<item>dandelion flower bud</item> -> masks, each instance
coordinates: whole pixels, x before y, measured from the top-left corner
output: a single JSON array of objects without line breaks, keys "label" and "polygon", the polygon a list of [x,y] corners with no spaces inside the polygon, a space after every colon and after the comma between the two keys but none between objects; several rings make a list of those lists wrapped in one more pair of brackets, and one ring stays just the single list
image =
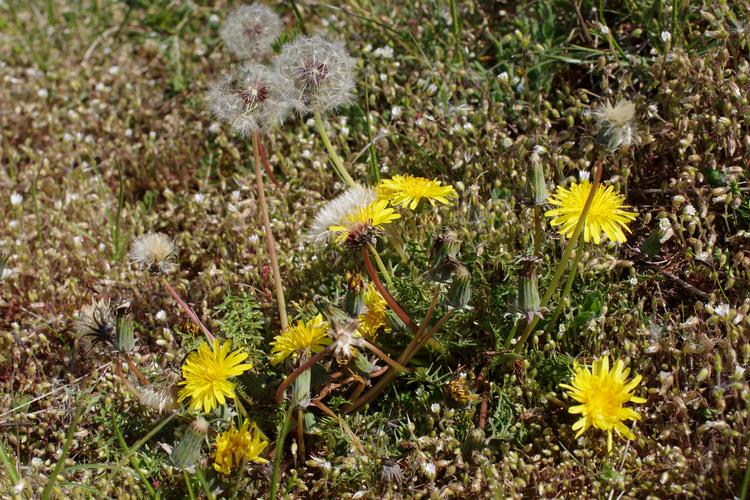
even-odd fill
[{"label": "dandelion flower bud", "polygon": [[139,266],[139,268],[161,273],[166,274],[172,271],[175,266],[174,260],[175,250],[174,242],[168,237],[161,233],[148,233],[133,240],[129,256],[131,261]]},{"label": "dandelion flower bud", "polygon": [[118,318],[114,345],[116,350],[123,353],[128,353],[133,349],[135,345],[133,321],[131,317],[128,316],[124,317]]},{"label": "dandelion flower bud", "polygon": [[280,17],[267,6],[256,3],[252,5],[243,5],[234,10],[223,23],[220,34],[229,51],[240,59],[259,58],[271,53],[273,43],[280,34],[283,27]]},{"label": "dandelion flower bud", "polygon": [[608,100],[602,104],[592,113],[596,121],[599,132],[598,138],[600,142],[607,146],[610,150],[614,151],[622,147],[628,147],[637,141],[636,128],[634,122],[636,108],[634,103],[628,100],[621,99],[614,106]]},{"label": "dandelion flower bud", "polygon": [[353,71],[356,60],[350,57],[343,43],[339,41],[330,42],[320,35],[309,37],[301,37],[283,47],[275,62],[278,72],[291,83],[287,97],[299,113],[317,112],[324,113],[335,110],[352,102],[354,84]]},{"label": "dandelion flower bud", "polygon": [[531,195],[534,205],[542,205],[546,202],[547,194],[546,183],[544,173],[544,169],[541,161],[532,161],[529,170],[529,184],[531,191]]},{"label": "dandelion flower bud", "polygon": [[471,272],[464,266],[459,264],[453,274],[452,284],[447,293],[446,302],[448,306],[459,310],[467,308],[471,297]]},{"label": "dandelion flower bud", "polygon": [[532,258],[528,258],[523,261],[523,268],[519,277],[518,294],[518,308],[523,313],[530,316],[538,313],[540,308],[540,297],[538,289],[538,279],[536,269],[538,263],[538,259]]},{"label": "dandelion flower bud", "polygon": [[266,131],[283,122],[290,110],[289,102],[285,96],[289,94],[289,82],[272,69],[261,64],[245,64],[232,72],[225,74],[212,84],[207,95],[208,107],[216,117],[228,123],[240,135],[248,135],[256,131]]},{"label": "dandelion flower bud", "polygon": [[347,290],[344,301],[344,309],[350,316],[355,317],[365,313],[367,309],[365,306],[365,296],[368,287],[366,285],[363,276],[358,273],[349,274],[349,272],[346,277],[347,285]]},{"label": "dandelion flower bud", "polygon": [[173,450],[171,456],[173,462],[178,468],[183,469],[188,468],[196,464],[200,457],[202,445],[209,427],[208,423],[203,417],[199,417],[191,423],[186,430],[181,440]]}]

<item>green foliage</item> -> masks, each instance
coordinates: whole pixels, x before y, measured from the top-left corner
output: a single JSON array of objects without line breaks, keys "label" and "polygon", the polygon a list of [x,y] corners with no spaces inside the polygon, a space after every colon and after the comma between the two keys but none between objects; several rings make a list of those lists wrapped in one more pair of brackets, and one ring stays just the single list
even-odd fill
[{"label": "green foliage", "polygon": [[224,337],[232,340],[234,345],[244,347],[250,355],[256,362],[262,358],[266,349],[265,340],[263,333],[266,320],[255,298],[251,295],[243,293],[236,295],[227,294],[221,303],[214,308],[214,312],[221,317],[217,321]]}]

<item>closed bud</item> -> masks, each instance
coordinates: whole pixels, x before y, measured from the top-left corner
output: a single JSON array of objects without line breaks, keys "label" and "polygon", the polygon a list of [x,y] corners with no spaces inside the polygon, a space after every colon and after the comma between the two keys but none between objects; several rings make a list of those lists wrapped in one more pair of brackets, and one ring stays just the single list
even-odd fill
[{"label": "closed bud", "polygon": [[440,265],[447,258],[455,259],[457,256],[460,249],[460,242],[456,233],[452,231],[444,231],[435,238],[431,250],[430,263],[433,268]]},{"label": "closed bud", "polygon": [[536,269],[538,264],[538,259],[534,258],[527,258],[523,260],[523,268],[519,278],[517,306],[523,313],[532,314],[539,311],[541,302],[538,287],[538,278],[536,273]]},{"label": "closed bud", "polygon": [[352,317],[356,317],[365,312],[365,293],[367,289],[363,276],[358,273],[348,273],[346,277],[347,285],[347,290],[344,302],[344,310]]},{"label": "closed bud", "polygon": [[182,469],[188,468],[196,464],[200,458],[202,445],[209,427],[208,422],[202,417],[198,417],[186,430],[182,438],[172,451],[171,458],[176,467]]},{"label": "closed bud", "polygon": [[541,205],[545,203],[547,196],[547,192],[543,166],[541,161],[532,161],[529,170],[529,186],[531,191],[530,195],[533,201],[534,205]]},{"label": "closed bud", "polygon": [[471,297],[471,274],[466,267],[459,263],[453,275],[452,283],[447,295],[446,302],[448,306],[457,309],[462,309],[467,308]]},{"label": "closed bud", "polygon": [[133,320],[129,315],[124,317],[118,318],[115,339],[115,349],[122,353],[127,353],[133,349],[135,345]]}]

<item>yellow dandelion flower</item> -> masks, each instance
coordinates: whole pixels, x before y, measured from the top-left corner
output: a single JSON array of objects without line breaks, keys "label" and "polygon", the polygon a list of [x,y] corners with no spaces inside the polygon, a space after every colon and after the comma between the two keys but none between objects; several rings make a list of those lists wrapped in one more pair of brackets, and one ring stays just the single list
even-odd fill
[{"label": "yellow dandelion flower", "polygon": [[268,461],[260,456],[269,443],[254,423],[249,428],[249,420],[245,420],[239,430],[235,428],[234,424],[217,438],[214,459],[213,468],[220,473],[227,475],[244,462],[266,463]]},{"label": "yellow dandelion flower", "polygon": [[450,203],[450,199],[458,196],[452,185],[442,186],[440,181],[433,180],[420,177],[415,177],[411,175],[397,175],[390,179],[382,180],[377,188],[379,199],[387,200],[396,205],[407,207],[412,210],[416,209],[422,199],[426,199],[433,206],[438,202],[444,204]]},{"label": "yellow dandelion flower", "polygon": [[[625,242],[626,238],[623,229],[630,232],[626,224],[636,218],[637,213],[625,210],[629,206],[623,205],[624,197],[618,193],[610,186],[605,187],[600,185],[595,194],[584,224],[583,234],[585,243],[593,240],[598,245],[601,241],[602,231],[610,241]],[[574,183],[568,188],[558,186],[555,194],[549,197],[549,202],[558,207],[545,212],[545,216],[553,218],[550,222],[552,226],[560,226],[559,232],[569,238],[573,233],[575,227],[579,220],[592,186],[588,180],[580,183]]]},{"label": "yellow dandelion flower", "polygon": [[272,347],[272,354],[271,363],[276,364],[280,363],[290,356],[294,358],[305,352],[318,353],[331,343],[331,339],[328,335],[329,325],[323,318],[322,314],[319,314],[308,321],[299,321],[276,337],[271,343]]},{"label": "yellow dandelion flower", "polygon": [[230,352],[231,346],[231,341],[226,341],[221,347],[215,339],[211,350],[206,343],[201,343],[197,351],[191,353],[182,367],[183,380],[178,384],[186,386],[180,390],[178,402],[191,397],[190,408],[196,410],[201,410],[207,413],[219,405],[224,405],[227,399],[235,399],[234,384],[228,379],[240,375],[251,368],[252,364],[242,363],[249,355],[241,349]]},{"label": "yellow dandelion flower", "polygon": [[342,224],[333,225],[329,227],[329,231],[335,234],[338,233],[336,240],[341,244],[351,237],[365,241],[369,241],[372,229],[380,228],[382,225],[388,224],[401,217],[389,204],[388,200],[376,200],[364,207],[357,209],[343,218]]},{"label": "yellow dandelion flower", "polygon": [[638,374],[628,382],[627,378],[630,372],[622,360],[616,360],[610,371],[609,358],[606,356],[593,361],[591,370],[574,363],[572,385],[560,384],[560,387],[567,390],[568,395],[580,404],[569,408],[570,414],[580,414],[581,418],[572,426],[573,430],[578,430],[577,438],[592,426],[608,432],[608,451],[612,450],[612,430],[630,440],[635,439],[635,435],[623,422],[629,420],[640,420],[640,415],[631,408],[625,408],[623,405],[629,402],[636,403],[646,403],[645,399],[631,394],[643,378]]},{"label": "yellow dandelion flower", "polygon": [[359,325],[358,332],[364,337],[373,340],[381,329],[388,334],[391,330],[390,323],[386,320],[387,303],[371,282],[364,295],[364,303],[366,311],[358,316]]}]

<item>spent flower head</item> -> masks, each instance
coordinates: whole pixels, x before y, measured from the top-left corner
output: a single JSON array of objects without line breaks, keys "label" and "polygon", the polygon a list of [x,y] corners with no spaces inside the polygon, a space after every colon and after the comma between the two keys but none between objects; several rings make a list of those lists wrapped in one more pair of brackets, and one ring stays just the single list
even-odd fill
[{"label": "spent flower head", "polygon": [[[623,230],[630,232],[626,225],[637,217],[637,213],[626,210],[628,206],[623,204],[625,198],[620,194],[615,192],[613,187],[599,185],[595,194],[584,223],[583,233],[585,242],[593,241],[597,244],[601,243],[601,237],[602,231],[608,239],[614,242],[626,242],[626,237]],[[545,216],[553,218],[550,222],[552,226],[559,226],[559,232],[568,238],[572,235],[581,215],[592,186],[588,180],[579,183],[575,182],[568,188],[558,186],[555,194],[548,198],[549,203],[558,207],[545,212]]]},{"label": "spent flower head", "polygon": [[324,114],[349,104],[353,98],[354,81],[353,72],[356,62],[348,53],[343,43],[339,41],[330,41],[321,35],[309,37],[303,36],[283,46],[281,52],[274,63],[280,74],[290,82],[289,91],[286,97],[299,113],[318,112]]},{"label": "spent flower head", "polygon": [[251,421],[245,420],[239,430],[234,425],[217,437],[213,467],[218,473],[228,475],[236,468],[247,462],[266,463],[266,459],[260,456],[269,443],[255,424],[249,425]]},{"label": "spent flower head", "polygon": [[199,410],[209,413],[217,406],[225,404],[227,399],[235,399],[234,385],[229,379],[238,376],[252,368],[252,364],[242,363],[249,355],[243,350],[239,349],[231,352],[231,341],[227,341],[221,346],[217,340],[213,340],[212,349],[204,342],[200,344],[197,351],[191,352],[182,367],[183,379],[179,384],[184,386],[179,393],[179,402],[191,397],[190,408],[194,410]]},{"label": "spent flower head", "polygon": [[280,17],[268,7],[257,2],[252,5],[242,5],[231,12],[221,27],[220,34],[228,49],[236,56],[241,59],[260,58],[272,53],[272,45],[281,32],[283,27]]},{"label": "spent flower head", "polygon": [[307,321],[299,321],[274,338],[271,343],[272,349],[271,363],[276,364],[280,363],[289,357],[296,358],[301,355],[312,353],[318,353],[331,343],[328,333],[329,325],[323,318],[322,314],[319,314]]},{"label": "spent flower head", "polygon": [[324,205],[316,216],[309,232],[309,238],[315,242],[320,244],[330,241],[334,235],[330,230],[331,226],[341,225],[349,214],[353,213],[366,207],[376,199],[376,192],[370,188],[359,185],[355,185],[346,191]]},{"label": "spent flower head", "polygon": [[614,105],[609,101],[605,101],[592,113],[596,121],[599,132],[603,140],[611,150],[616,150],[623,146],[629,146],[637,141],[637,136],[636,134],[637,130],[634,121],[636,108],[634,103],[625,99],[621,99]]},{"label": "spent flower head", "polygon": [[114,342],[114,336],[116,328],[115,318],[111,307],[110,300],[102,298],[85,305],[80,309],[78,317],[75,323],[75,332],[82,338],[90,337],[93,343],[106,343],[110,344]]},{"label": "spent flower head", "polygon": [[357,348],[364,346],[365,340],[358,330],[359,323],[357,319],[349,318],[335,322],[332,326],[330,334],[333,339],[333,350],[336,357],[339,362],[344,363],[351,359],[357,352]]},{"label": "spent flower head", "polygon": [[626,380],[630,372],[622,360],[616,360],[611,370],[608,355],[593,361],[591,370],[581,366],[576,362],[573,367],[574,376],[570,384],[560,384],[560,387],[566,390],[569,396],[580,404],[569,408],[570,414],[580,414],[581,418],[573,425],[572,429],[578,431],[576,437],[580,436],[592,426],[608,432],[608,451],[612,450],[612,430],[630,440],[635,439],[634,433],[622,422],[641,419],[640,415],[632,409],[623,406],[627,403],[646,403],[645,399],[631,394],[643,378],[637,374],[631,381]]},{"label": "spent flower head", "polygon": [[283,122],[290,110],[290,103],[285,97],[288,93],[289,82],[271,68],[263,65],[250,63],[242,65],[231,72],[223,75],[212,84],[207,94],[208,105],[213,114],[230,125],[237,134],[246,136],[256,131],[267,131]]},{"label": "spent flower head", "polygon": [[166,274],[170,272],[174,269],[175,246],[173,241],[169,237],[162,233],[148,233],[136,238],[132,241],[129,256],[131,261],[139,266],[140,269],[145,269]]},{"label": "spent flower head", "polygon": [[379,198],[390,201],[394,205],[399,205],[414,210],[417,208],[421,200],[425,199],[434,207],[436,203],[449,204],[451,199],[457,197],[457,193],[451,185],[442,186],[441,181],[412,176],[413,175],[397,175],[389,179],[382,180],[377,189]]}]

